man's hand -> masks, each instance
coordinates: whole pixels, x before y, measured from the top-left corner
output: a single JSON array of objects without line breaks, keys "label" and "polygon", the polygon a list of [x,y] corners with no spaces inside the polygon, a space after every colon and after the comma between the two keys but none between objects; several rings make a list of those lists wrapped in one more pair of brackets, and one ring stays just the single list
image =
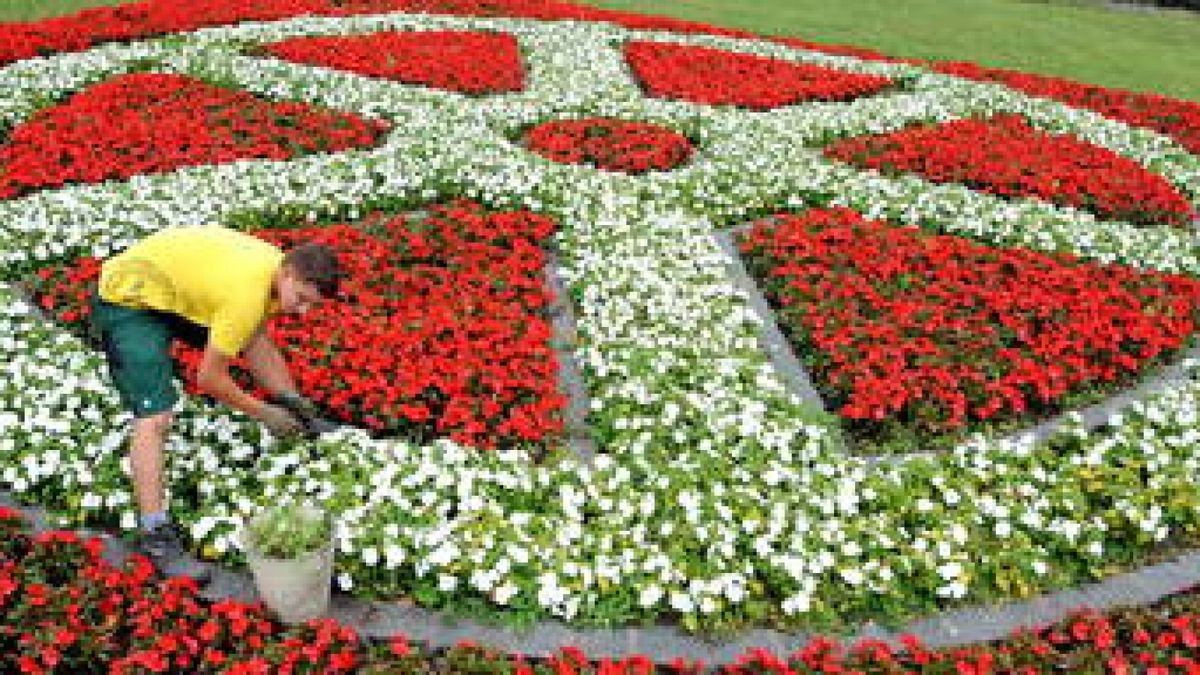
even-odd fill
[{"label": "man's hand", "polygon": [[276,395],[275,401],[295,415],[303,424],[305,432],[312,436],[317,436],[337,430],[341,426],[323,417],[319,408],[315,403],[293,390]]},{"label": "man's hand", "polygon": [[281,407],[264,403],[258,417],[271,432],[274,436],[282,438],[299,434],[305,431],[305,424],[288,410]]}]

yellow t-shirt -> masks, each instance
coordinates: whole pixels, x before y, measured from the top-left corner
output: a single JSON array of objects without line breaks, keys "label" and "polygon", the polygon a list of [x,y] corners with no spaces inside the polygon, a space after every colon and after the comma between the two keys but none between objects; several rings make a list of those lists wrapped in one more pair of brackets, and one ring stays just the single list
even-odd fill
[{"label": "yellow t-shirt", "polygon": [[283,260],[283,252],[273,245],[247,234],[221,227],[179,227],[168,228],[151,235],[102,264],[99,285],[100,297],[111,303],[132,308],[157,310],[176,314],[209,329],[209,341],[222,353],[229,356],[238,354],[269,312],[273,310],[271,295],[275,275]]}]

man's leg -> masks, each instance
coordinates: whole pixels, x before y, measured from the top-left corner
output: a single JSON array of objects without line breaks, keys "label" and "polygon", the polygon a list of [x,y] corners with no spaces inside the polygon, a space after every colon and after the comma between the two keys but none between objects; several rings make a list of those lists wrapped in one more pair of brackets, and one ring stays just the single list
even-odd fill
[{"label": "man's leg", "polygon": [[170,411],[146,417],[135,419],[132,425],[130,456],[135,497],[143,525],[151,527],[162,523],[154,522],[165,518],[163,475],[163,451],[166,435],[169,430],[173,417]]},{"label": "man's leg", "polygon": [[173,418],[172,410],[178,397],[172,381],[173,369],[169,354],[171,336],[169,324],[155,313],[111,305],[95,298],[93,304],[93,316],[108,362],[109,370],[125,408],[135,415],[130,440],[130,460],[134,495],[141,518],[142,534],[138,550],[149,558],[159,572],[166,576],[191,576],[202,583],[212,576],[211,565],[194,560],[183,547],[178,532],[167,516],[164,491],[164,445]]}]

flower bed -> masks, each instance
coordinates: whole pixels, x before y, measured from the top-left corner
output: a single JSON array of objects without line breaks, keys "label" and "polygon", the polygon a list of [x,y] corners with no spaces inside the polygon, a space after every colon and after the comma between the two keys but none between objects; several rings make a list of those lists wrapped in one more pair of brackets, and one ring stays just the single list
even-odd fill
[{"label": "flower bed", "polygon": [[266,54],[298,63],[317,65],[408,83],[420,84],[475,95],[521,91],[524,77],[517,41],[510,35],[455,31],[431,31],[415,33],[388,32],[366,36],[299,38],[266,45],[263,49]]},{"label": "flower bed", "polygon": [[1062,135],[1051,135],[1036,131],[1021,116],[1007,115],[984,120],[964,120],[892,133],[847,139],[827,147],[824,152],[830,157],[888,173],[913,171],[935,182],[957,182],[1003,196],[1036,196],[1058,204],[1087,209],[1103,217],[1147,225],[1164,224],[1186,227],[1197,214],[1186,198],[1161,177],[1111,151]]},{"label": "flower bed", "polygon": [[578,120],[563,120],[544,123],[527,130],[523,142],[532,151],[555,162],[570,164],[589,164],[603,170],[634,174],[673,169],[686,162],[693,152],[692,145],[686,137],[670,129],[651,124],[604,118],[590,118]]},{"label": "flower bed", "polygon": [[[474,204],[461,204],[438,208],[424,218],[373,216],[359,224],[261,231],[257,235],[285,249],[310,240],[336,249],[347,276],[340,301],[324,304],[301,318],[278,316],[268,321],[268,333],[280,348],[302,393],[322,405],[336,418],[379,432],[424,441],[445,436],[465,444],[486,448],[545,443],[561,430],[562,396],[556,392],[557,362],[549,346],[551,330],[545,315],[551,296],[542,283],[545,258],[539,246],[554,230],[553,222],[525,212],[489,213]],[[68,267],[43,269],[38,275],[37,302],[80,334],[90,312],[86,299],[100,273],[96,259],[83,259]],[[201,355],[200,350],[178,341],[174,349],[190,393],[200,393],[194,383]],[[251,385],[240,359],[233,361],[245,386]]]},{"label": "flower bed", "polygon": [[739,237],[739,245],[816,376],[840,415],[855,421],[853,429],[874,442],[918,448],[926,437],[959,429],[970,422],[1062,410],[1060,402],[1092,384],[1120,382],[1183,346],[1195,331],[1200,312],[1200,282],[1192,278],[1143,272],[1117,265],[1100,266],[1063,255],[1051,256],[1021,249],[994,249],[955,237],[933,235],[866,219],[851,210],[813,210],[764,220]]},{"label": "flower bed", "polygon": [[47,108],[14,130],[0,148],[0,199],[10,199],[36,189],[81,182],[88,183],[172,170],[181,167],[257,158],[284,160],[316,152],[330,152],[374,146],[388,128],[387,124],[297,103],[275,103],[207,84],[193,78],[167,74],[134,74],[119,77],[81,91],[62,104]]},{"label": "flower bed", "polygon": [[[1200,159],[1162,136],[1056,102],[906,64],[817,53],[779,42],[703,34],[628,15],[624,24],[411,13],[361,14],[395,4],[356,3],[284,20],[224,26],[137,44],[112,44],[0,68],[0,125],[13,129],[49,105],[105,79],[140,68],[223,83],[268,100],[294,100],[392,124],[378,146],[353,152],[197,166],[118,181],[38,190],[0,202],[0,352],[7,367],[0,388],[0,486],[51,508],[63,521],[132,529],[137,523],[123,459],[124,417],[97,354],[67,332],[39,318],[11,286],[36,270],[109,255],[149,232],[180,225],[264,226],[358,222],[362,213],[407,211],[464,197],[494,211],[535,213],[557,224],[551,243],[574,323],[562,336],[581,373],[587,422],[563,434],[595,443],[595,461],[583,463],[564,451],[539,464],[534,449],[516,442],[489,452],[443,437],[427,442],[344,431],[303,447],[270,441],[254,421],[191,396],[180,402],[169,455],[170,511],[206,556],[234,566],[242,560],[236,533],[262,505],[293,499],[318,499],[338,518],[336,574],[341,589],[369,597],[410,597],[424,606],[496,614],[518,624],[549,617],[596,626],[673,620],[688,630],[756,625],[828,626],[912,616],[959,603],[1009,599],[1085,581],[1143,562],[1164,544],[1188,545],[1200,527],[1197,363],[1182,364],[1179,377],[1102,424],[1085,428],[1075,416],[1048,442],[973,436],[940,454],[869,463],[843,446],[843,424],[795,396],[760,345],[760,323],[733,277],[714,232],[772,213],[833,206],[985,245],[1191,278],[1200,276],[1194,232],[1104,216],[1038,199],[1012,199],[910,174],[886,175],[827,158],[813,149],[833,139],[892,132],[914,125],[1019,114],[1042,134],[1067,134],[1116,154],[1166,181],[1195,208],[1200,199]],[[492,32],[519,36],[527,78],[520,94],[478,97],[247,54],[245,47],[311,37],[430,31]],[[651,40],[814,65],[906,83],[888,95],[756,111],[647,97],[624,56],[624,44]],[[545,119],[634,119],[678,131],[701,147],[684,166],[636,175],[547,161],[512,140]],[[205,3],[135,5],[128,28],[168,30],[148,16],[187,17],[193,27],[258,11],[287,13],[273,1],[234,6]],[[515,3],[487,6],[562,19],[556,7]],[[449,8],[466,13],[481,6],[463,2]]]},{"label": "flower bed", "polygon": [[807,101],[845,101],[878,92],[893,83],[888,78],[842,72],[830,68],[762,57],[751,54],[733,54],[723,50],[685,45],[638,41],[625,44],[625,56],[638,80],[650,95],[712,105],[732,105],[755,110],[768,110]]}]

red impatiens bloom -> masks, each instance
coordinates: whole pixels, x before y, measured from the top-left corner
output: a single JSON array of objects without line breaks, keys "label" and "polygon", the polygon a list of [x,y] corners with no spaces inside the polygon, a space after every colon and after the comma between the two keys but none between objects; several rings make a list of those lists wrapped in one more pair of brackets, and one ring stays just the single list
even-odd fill
[{"label": "red impatiens bloom", "polygon": [[748,54],[741,54],[707,47],[655,42],[630,42],[625,47],[626,59],[644,88],[653,96],[713,105],[731,105],[758,110],[766,110],[807,101],[844,101],[878,92],[891,84],[889,78],[850,73],[829,68]]},{"label": "red impatiens bloom", "polygon": [[362,36],[311,37],[291,39],[265,46],[266,53],[290,61],[339,69],[370,76],[471,94],[487,94],[520,91],[524,86],[524,73],[517,41],[512,35],[469,31],[431,31],[427,32],[386,32]]},{"label": "red impatiens bloom", "polygon": [[1183,346],[1195,329],[1200,305],[1200,281],[1185,277],[1090,263],[1064,254],[1052,255],[1021,249],[994,249],[963,239],[867,220],[851,210],[832,208],[758,222],[738,243],[767,289],[783,323],[808,353],[815,378],[830,394],[839,413],[870,428],[898,422],[936,433],[952,430],[974,421],[1050,408],[1082,384],[1112,382]]},{"label": "red impatiens bloom", "polygon": [[694,152],[688,137],[670,129],[653,124],[606,118],[587,118],[578,120],[562,120],[549,122],[533,127],[526,132],[524,141],[529,149],[555,162],[570,164],[590,163],[601,170],[638,174],[654,170],[669,170],[686,162]]},{"label": "red impatiens bloom", "polygon": [[186,166],[231,162],[239,159],[256,158],[284,160],[310,153],[374,146],[388,129],[388,124],[298,103],[273,103],[249,94],[216,87],[190,77],[172,74],[132,74],[117,77],[77,93],[64,103],[40,111],[31,120],[17,127],[0,149],[0,199],[12,198],[36,189],[72,183],[93,183],[140,174],[163,172]]},{"label": "red impatiens bloom", "polygon": [[[315,309],[302,317],[275,316],[268,323],[268,332],[281,348],[300,389],[340,419],[381,432],[422,440],[443,436],[478,447],[547,444],[561,431],[565,399],[557,390],[558,361],[550,343],[548,307],[552,297],[543,280],[546,257],[539,245],[555,230],[553,221],[527,212],[489,213],[467,202],[435,208],[423,219],[374,216],[359,224],[258,232],[258,236],[286,248],[297,242],[312,241],[333,246],[349,276],[343,285],[344,300]],[[41,270],[39,304],[67,323],[86,321],[88,288],[100,269],[97,260],[85,259],[70,267]],[[174,352],[192,392],[201,352],[179,342]]]},{"label": "red impatiens bloom", "polygon": [[1066,135],[1051,135],[1032,128],[1021,115],[1000,115],[987,119],[967,119],[942,124],[918,126],[891,133],[851,138],[826,147],[826,156],[887,173],[916,172],[934,182],[957,182],[1001,196],[1034,196],[1057,204],[1089,210],[1102,217],[1118,219],[1144,225],[1165,224],[1185,226],[1194,215],[1191,205],[1167,180],[1112,151]]}]

